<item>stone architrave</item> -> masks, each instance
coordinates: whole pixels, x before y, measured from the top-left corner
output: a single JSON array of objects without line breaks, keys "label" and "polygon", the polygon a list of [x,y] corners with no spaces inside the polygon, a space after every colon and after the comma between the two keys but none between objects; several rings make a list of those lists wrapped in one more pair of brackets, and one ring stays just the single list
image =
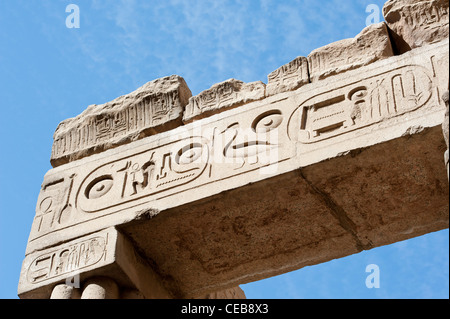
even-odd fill
[{"label": "stone architrave", "polygon": [[385,20],[392,32],[393,41],[399,54],[424,45],[438,42],[449,37],[449,0],[390,0],[383,6],[383,12]]},{"label": "stone architrave", "polygon": [[149,82],[133,92],[101,105],[91,105],[82,113],[76,117],[68,119],[60,123],[54,134],[54,140],[52,149],[51,162],[53,167],[96,153],[152,135],[169,130],[181,125],[184,108],[192,94],[182,77],[173,75]]},{"label": "stone architrave", "polygon": [[230,79],[223,82],[215,84],[211,88],[204,91],[197,95],[190,98],[184,114],[183,121],[187,123],[233,108],[246,104],[250,102],[259,100],[265,98],[265,84],[259,81],[247,83],[234,79]]},{"label": "stone architrave", "polygon": [[364,66],[368,65],[376,61],[384,59],[393,56],[393,52],[386,24],[384,22],[371,25],[362,30],[360,34],[353,38],[338,41],[312,51],[308,56],[309,77],[311,82],[316,82],[325,78]]},{"label": "stone architrave", "polygon": [[[249,103],[206,118],[80,159],[50,170],[44,178],[28,243],[21,278],[20,294],[26,296],[38,288],[61,284],[68,274],[47,266],[57,256],[85,247],[99,229],[118,228],[126,241],[134,244],[146,261],[157,266],[161,286],[178,298],[203,296],[251,281],[256,280],[448,227],[448,182],[442,183],[442,173],[436,171],[436,161],[442,164],[442,132],[441,125],[445,107],[440,94],[448,88],[448,39],[398,56],[393,56],[304,85],[296,90],[282,93]],[[83,272],[102,268],[103,259],[89,258]],[[122,273],[136,274],[132,267]]]}]

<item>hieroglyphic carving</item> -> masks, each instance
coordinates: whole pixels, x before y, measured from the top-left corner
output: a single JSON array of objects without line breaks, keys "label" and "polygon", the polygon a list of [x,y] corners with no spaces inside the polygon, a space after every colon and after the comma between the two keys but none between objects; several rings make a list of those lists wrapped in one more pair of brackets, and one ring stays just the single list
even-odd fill
[{"label": "hieroglyphic carving", "polygon": [[204,139],[194,137],[185,141],[181,141],[120,159],[101,165],[95,169],[85,177],[77,193],[76,206],[85,212],[90,213],[116,206],[161,192],[187,183],[201,175],[208,162],[208,147]]},{"label": "hieroglyphic carving", "polygon": [[86,223],[91,220],[113,220],[107,227],[120,222],[120,216],[128,214],[123,220],[129,220],[149,208],[157,210],[172,207],[181,201],[187,202],[192,194],[197,198],[263,179],[260,169],[281,166],[281,171],[270,172],[268,176],[274,176],[290,169],[297,169],[306,156],[312,153],[323,160],[321,149],[333,144],[337,135],[341,144],[352,138],[368,134],[377,129],[370,126],[382,122],[384,127],[413,119],[419,121],[422,112],[436,112],[442,105],[438,93],[443,81],[442,77],[448,78],[442,70],[448,70],[448,48],[442,44],[437,44],[427,48],[420,48],[417,55],[407,54],[374,64],[363,72],[354,70],[344,75],[328,79],[318,84],[312,83],[294,92],[273,96],[221,114],[180,127],[157,137],[153,137],[72,163],[65,167],[52,170],[46,176],[38,201],[35,219],[30,236],[31,250],[40,247],[40,238],[54,231],[63,233],[65,228]]},{"label": "hieroglyphic carving", "polygon": [[[245,112],[245,116],[237,120],[234,116],[226,117],[218,122],[212,122],[202,128],[197,137],[190,132],[179,131],[186,133],[186,138],[168,137],[174,142],[164,142],[156,140],[149,144],[145,144],[131,152],[118,153],[104,160],[86,159],[81,168],[76,166],[72,169],[61,170],[63,175],[72,174],[70,192],[63,188],[63,182],[70,179],[60,177],[61,173],[48,175],[46,179],[59,181],[55,188],[56,196],[67,196],[63,199],[54,200],[72,209],[70,223],[54,223],[49,227],[41,227],[42,211],[47,212],[45,197],[49,196],[51,188],[43,187],[39,200],[36,217],[30,237],[31,242],[53,231],[103,215],[115,213],[134,206],[141,205],[194,188],[201,185],[228,178],[275,164],[296,155],[292,143],[287,143],[287,122],[281,110],[289,107],[292,103],[285,99],[257,108],[253,108]],[[72,219],[74,213],[76,218]]]},{"label": "hieroglyphic carving", "polygon": [[96,145],[97,143],[126,135],[130,133],[139,131],[148,127],[152,127],[162,124],[165,119],[175,118],[181,114],[171,107],[178,104],[178,92],[156,94],[146,96],[129,107],[116,113],[103,113],[95,116],[79,127],[75,127],[71,129],[63,134],[55,134],[55,138],[52,157],[57,157],[77,150]]},{"label": "hieroglyphic carving", "polygon": [[221,111],[264,98],[265,94],[265,84],[259,81],[248,83],[233,79],[229,79],[229,80],[216,84],[209,89],[202,92],[196,96],[191,97],[184,113],[183,120],[185,123],[202,118],[212,113]]},{"label": "hieroglyphic carving", "polygon": [[309,83],[309,75],[307,57],[298,57],[287,64],[282,66],[268,75],[268,83],[266,89],[266,95],[269,96],[284,92],[295,90],[305,84]]},{"label": "hieroglyphic carving", "polygon": [[[238,120],[232,117],[223,121],[215,127],[210,136],[212,155],[212,161],[209,169],[210,179],[215,180],[225,179],[244,173],[270,166],[275,170],[277,163],[284,161],[295,155],[295,148],[292,143],[288,143],[287,134],[287,124],[286,115],[280,110],[288,109],[291,102],[285,98],[270,104],[242,113]],[[259,171],[264,174],[265,170]]]},{"label": "hieroglyphic carving", "polygon": [[26,277],[29,283],[36,284],[46,280],[53,279],[57,277],[66,276],[71,273],[76,272],[99,262],[104,256],[106,252],[108,237],[108,233],[106,233],[102,236],[97,236],[67,245],[55,250],[41,254],[34,258],[27,269],[27,273]]},{"label": "hieroglyphic carving", "polygon": [[392,29],[398,52],[402,53],[428,43],[434,43],[448,38],[449,34],[449,0],[390,0],[383,6],[383,13],[388,26]]},{"label": "hieroglyphic carving", "polygon": [[[290,136],[297,136],[298,141],[308,144],[313,143],[374,124],[382,120],[416,110],[428,102],[432,94],[432,77],[424,67],[411,65],[402,67],[355,82],[336,89],[318,94],[302,102],[294,117],[299,122],[292,122],[290,129]],[[298,124],[300,129],[298,135],[295,131]]]},{"label": "hieroglyphic carving", "polygon": [[177,76],[171,76],[152,81],[130,94],[123,96],[102,105],[92,105],[84,112],[75,118],[63,121],[58,127],[54,135],[51,162],[54,167],[70,160],[77,159],[98,151],[109,148],[113,145],[123,144],[127,141],[135,140],[143,137],[170,129],[180,124],[184,107],[187,103],[191,93],[183,79]]},{"label": "hieroglyphic carving", "polygon": [[72,205],[69,201],[71,193],[75,174],[72,174],[57,178],[44,179],[37,203],[36,209],[36,213],[32,228],[32,232],[46,232],[56,228],[59,226],[69,222],[72,215]]}]

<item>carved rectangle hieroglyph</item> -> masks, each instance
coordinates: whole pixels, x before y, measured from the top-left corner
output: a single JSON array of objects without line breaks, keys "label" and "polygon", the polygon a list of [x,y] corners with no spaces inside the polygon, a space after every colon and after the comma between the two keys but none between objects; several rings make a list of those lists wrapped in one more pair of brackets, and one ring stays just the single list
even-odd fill
[{"label": "carved rectangle hieroglyph", "polygon": [[417,49],[401,56],[392,57],[315,83],[307,84],[295,91],[278,94],[202,120],[85,158],[51,170],[46,174],[36,208],[36,213],[27,249],[28,253],[48,246],[58,240],[95,231],[99,227],[108,227],[129,221],[142,215],[154,215],[160,211],[284,173],[334,157],[350,150],[369,146],[402,136],[414,126],[436,126],[441,124],[444,108],[440,95],[448,86],[448,40],[441,43]]},{"label": "carved rectangle hieroglyph", "polygon": [[136,288],[147,298],[170,298],[170,293],[162,286],[160,278],[142,258],[128,239],[114,227],[110,227],[63,243],[58,243],[54,246],[27,254],[23,262],[19,282],[18,293],[21,298],[49,298],[53,287],[57,284],[62,283],[72,285],[76,288],[82,288],[83,282],[91,276],[106,276],[114,279],[121,288]]},{"label": "carved rectangle hieroglyph", "polygon": [[172,129],[182,124],[182,115],[191,93],[183,78],[175,75],[168,77],[161,78],[150,82],[133,92],[101,105],[91,105],[82,113],[78,116],[61,122],[55,132],[52,150],[51,162],[54,167],[110,148],[154,134]]},{"label": "carved rectangle hieroglyph", "polygon": [[71,241],[58,246],[28,254],[23,262],[18,291],[19,295],[53,283],[57,283],[78,275],[82,272],[86,272],[113,263],[115,259],[115,247],[117,240],[118,232],[114,229],[102,231],[77,239]]}]

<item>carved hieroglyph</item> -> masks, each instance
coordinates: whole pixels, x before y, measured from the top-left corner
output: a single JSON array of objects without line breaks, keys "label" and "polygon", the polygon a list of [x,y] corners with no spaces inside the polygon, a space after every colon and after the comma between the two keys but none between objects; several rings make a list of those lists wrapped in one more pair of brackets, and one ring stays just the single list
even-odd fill
[{"label": "carved hieroglyph", "polygon": [[364,29],[355,38],[341,40],[317,49],[311,52],[307,57],[308,61],[309,73],[311,82],[315,82],[324,78],[364,66],[379,60],[393,56],[393,53],[387,28],[384,22],[368,26]]},{"label": "carved hieroglyph", "polygon": [[104,263],[107,259],[108,251],[111,247],[108,250],[107,243],[114,246],[114,240],[110,239],[108,242],[108,233],[104,232],[93,236],[89,236],[78,241],[69,243],[48,251],[37,253],[29,256],[25,264],[29,264],[25,277],[27,282],[31,284],[38,285],[46,281],[56,279],[64,279],[95,265],[102,262]]},{"label": "carved hieroglyph", "polygon": [[100,105],[91,105],[82,113],[78,116],[61,122],[54,135],[54,141],[52,151],[51,162],[53,167],[132,141],[151,135],[172,129],[182,124],[182,115],[191,93],[183,78],[173,75],[149,82],[132,93],[120,97],[110,102]]},{"label": "carved hieroglyph", "polygon": [[79,287],[86,286],[80,298],[86,298],[87,291],[86,287],[92,277],[94,280],[98,276],[112,277],[117,285],[125,292],[130,289],[138,289],[146,298],[167,298],[171,296],[162,286],[157,275],[140,257],[131,244],[116,228],[112,227],[63,243],[57,246],[37,251],[27,255],[23,263],[19,281],[18,293],[21,298],[49,298],[51,294],[58,298],[62,297],[60,289],[69,300],[78,298],[73,295],[74,291],[68,289],[67,285]]},{"label": "carved hieroglyph", "polygon": [[[57,242],[92,232],[101,227],[108,227],[146,216],[152,216],[163,210],[290,171],[336,156],[349,150],[368,146],[401,136],[413,126],[436,126],[442,123],[443,102],[440,97],[448,84],[448,40],[404,54],[373,63],[362,71],[354,70],[314,83],[307,84],[294,92],[282,93],[193,123],[73,162],[49,171],[45,177],[36,207],[36,212],[26,253],[47,247]],[[378,135],[377,130],[384,130]]]},{"label": "carved hieroglyph", "polygon": [[233,79],[228,80],[214,85],[209,89],[204,91],[197,95],[190,98],[184,114],[183,121],[186,123],[203,118],[210,115],[254,101],[260,100],[265,97],[265,84],[260,81],[248,83]]},{"label": "carved hieroglyph", "polygon": [[326,92],[314,96],[301,103],[300,107],[293,115],[292,121],[300,124],[300,129],[294,126],[290,126],[292,137],[306,144],[313,143],[359,129],[365,126],[369,126],[388,118],[398,116],[415,110],[425,105],[430,99],[433,93],[428,89],[432,84],[432,79],[424,67],[407,65],[402,67],[395,68],[390,71],[366,78],[336,89],[332,93]]},{"label": "carved hieroglyph", "polygon": [[397,50],[402,53],[414,48],[422,46],[426,44],[438,42],[449,37],[449,0],[390,0],[383,6],[383,13],[386,21],[389,27],[393,32],[393,38],[396,40]]},{"label": "carved hieroglyph", "polygon": [[287,64],[282,66],[268,75],[268,83],[266,89],[266,95],[269,96],[284,92],[291,91],[295,90],[304,85],[310,83],[309,77],[308,62],[306,57],[298,57]]}]

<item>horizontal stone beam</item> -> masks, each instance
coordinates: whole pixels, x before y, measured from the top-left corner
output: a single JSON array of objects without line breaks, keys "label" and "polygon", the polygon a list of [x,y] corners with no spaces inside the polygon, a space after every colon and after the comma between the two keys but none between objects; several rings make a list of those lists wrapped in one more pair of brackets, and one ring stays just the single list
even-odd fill
[{"label": "horizontal stone beam", "polygon": [[142,213],[154,215],[163,210],[287,172],[332,158],[349,151],[381,143],[424,128],[441,125],[446,108],[440,97],[448,85],[448,40],[439,44],[417,49],[413,52],[379,61],[366,68],[352,71],[315,83],[309,84],[296,91],[277,95],[153,136],[73,162],[49,171],[44,178],[36,209],[36,215],[29,238],[28,253],[94,230],[89,227],[95,219],[96,229],[102,223],[107,227],[135,219]]},{"label": "horizontal stone beam", "polygon": [[443,158],[444,145],[440,127],[433,127],[413,135],[409,135],[365,148],[351,151],[347,154],[270,178],[163,211],[153,218],[124,224],[120,227],[157,267],[157,272],[164,280],[165,286],[178,297],[187,298],[263,279],[361,252],[367,250],[447,228],[449,224],[448,183]]},{"label": "horizontal stone beam", "polygon": [[295,91],[284,92],[163,132],[80,159],[50,170],[44,178],[26,251],[27,263],[54,247],[109,227],[117,227],[131,240],[163,283],[164,288],[176,297],[196,297],[235,287],[238,283],[248,282],[448,227],[448,184],[442,157],[446,148],[441,129],[445,108],[441,96],[448,86],[448,40],[418,48],[399,56],[392,56],[357,69],[338,74],[302,86]]}]

